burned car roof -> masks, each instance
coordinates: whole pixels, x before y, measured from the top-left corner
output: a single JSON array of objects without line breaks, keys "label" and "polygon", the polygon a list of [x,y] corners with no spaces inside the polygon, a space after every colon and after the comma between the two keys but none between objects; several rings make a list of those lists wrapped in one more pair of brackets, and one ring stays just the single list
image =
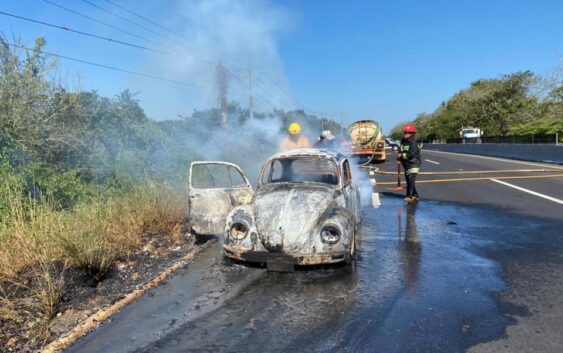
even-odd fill
[{"label": "burned car roof", "polygon": [[346,157],[342,153],[335,151],[326,149],[306,148],[296,149],[277,153],[269,158],[269,160],[284,158],[299,157],[312,157],[327,158],[339,161]]}]

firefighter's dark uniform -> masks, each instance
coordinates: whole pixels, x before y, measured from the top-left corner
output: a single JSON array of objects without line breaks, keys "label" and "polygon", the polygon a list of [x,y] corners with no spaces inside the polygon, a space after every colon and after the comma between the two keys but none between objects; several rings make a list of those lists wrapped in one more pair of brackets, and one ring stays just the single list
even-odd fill
[{"label": "firefighter's dark uniform", "polygon": [[402,138],[399,151],[399,158],[405,172],[405,176],[407,183],[407,197],[419,197],[415,185],[416,177],[420,170],[421,163],[420,150],[416,141],[415,135],[414,134],[407,138]]}]

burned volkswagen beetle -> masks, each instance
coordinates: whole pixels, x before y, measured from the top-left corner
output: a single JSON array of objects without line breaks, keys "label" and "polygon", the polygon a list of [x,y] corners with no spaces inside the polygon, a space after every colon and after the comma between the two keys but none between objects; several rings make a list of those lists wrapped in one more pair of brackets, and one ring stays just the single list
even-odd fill
[{"label": "burned volkswagen beetle", "polygon": [[[262,167],[257,187],[251,198],[247,197],[252,190],[241,169],[229,163],[224,166],[236,169],[239,185],[209,189],[215,193],[205,214],[198,218],[210,232],[212,222],[221,222],[219,213],[223,212],[230,207],[231,209],[224,219],[224,252],[227,257],[244,261],[265,263],[270,270],[292,270],[295,265],[308,265],[334,263],[350,260],[354,257],[357,226],[360,220],[361,207],[358,188],[353,183],[348,159],[343,155],[332,151],[313,149],[299,149],[274,155]],[[190,203],[194,198],[192,187],[190,187]],[[197,162],[201,163],[221,163],[219,162]]]}]

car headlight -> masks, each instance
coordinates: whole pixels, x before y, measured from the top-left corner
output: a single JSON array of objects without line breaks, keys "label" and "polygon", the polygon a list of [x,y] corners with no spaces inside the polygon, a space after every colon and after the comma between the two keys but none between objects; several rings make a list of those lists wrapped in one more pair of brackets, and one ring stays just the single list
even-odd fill
[{"label": "car headlight", "polygon": [[325,225],[321,230],[320,234],[322,242],[329,244],[334,244],[338,242],[340,240],[341,234],[340,230],[336,226],[332,225]]},{"label": "car headlight", "polygon": [[382,143],[378,143],[377,146],[379,148],[383,148],[384,146],[384,144]]},{"label": "car headlight", "polygon": [[245,238],[247,236],[248,232],[248,227],[243,223],[233,223],[230,228],[229,235],[230,233],[231,238],[235,239],[236,240],[241,240]]}]

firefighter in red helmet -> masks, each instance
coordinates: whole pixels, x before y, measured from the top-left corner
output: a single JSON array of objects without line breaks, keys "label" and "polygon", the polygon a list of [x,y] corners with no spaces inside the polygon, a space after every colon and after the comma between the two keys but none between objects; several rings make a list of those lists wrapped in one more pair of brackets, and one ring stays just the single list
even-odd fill
[{"label": "firefighter in red helmet", "polygon": [[403,126],[403,138],[401,141],[398,155],[397,162],[402,164],[405,173],[405,177],[407,184],[407,188],[405,201],[409,202],[414,202],[419,200],[419,196],[416,189],[416,177],[420,170],[421,162],[420,150],[416,140],[416,127],[413,123],[408,123]]}]

